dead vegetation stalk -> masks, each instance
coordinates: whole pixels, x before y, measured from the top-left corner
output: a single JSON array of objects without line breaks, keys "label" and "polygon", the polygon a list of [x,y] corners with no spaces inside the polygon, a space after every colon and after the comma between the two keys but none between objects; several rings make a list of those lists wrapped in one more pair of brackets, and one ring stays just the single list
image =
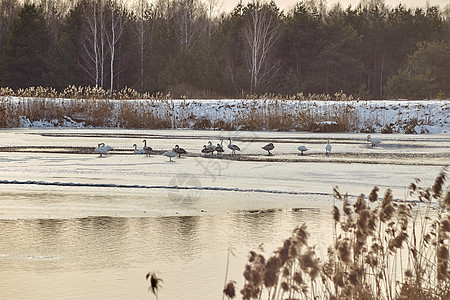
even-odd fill
[{"label": "dead vegetation stalk", "polygon": [[334,225],[333,232],[334,243],[329,246],[327,258],[323,261],[316,255],[315,247],[308,244],[309,235],[305,224],[294,229],[292,234],[268,259],[261,253],[251,252],[243,273],[245,282],[241,291],[242,299],[396,299],[424,299],[431,300],[450,299],[450,267],[449,263],[450,233],[450,186],[446,186],[447,171],[445,167],[437,177],[432,187],[420,188],[418,179],[409,186],[409,195],[417,200],[396,201],[391,190],[387,189],[380,200],[378,194],[380,188],[374,187],[367,198],[362,193],[353,204],[347,194],[340,194],[338,187],[333,188],[335,201],[342,202],[342,210],[335,205],[332,212]]}]

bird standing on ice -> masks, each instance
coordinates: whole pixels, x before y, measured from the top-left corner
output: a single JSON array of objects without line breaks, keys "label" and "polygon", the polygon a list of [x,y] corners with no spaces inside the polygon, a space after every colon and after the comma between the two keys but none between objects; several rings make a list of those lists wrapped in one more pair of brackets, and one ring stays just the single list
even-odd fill
[{"label": "bird standing on ice", "polygon": [[267,151],[268,151],[268,155],[273,155],[269,152],[274,149],[274,147],[273,143],[270,143],[262,147],[261,148]]},{"label": "bird standing on ice", "polygon": [[329,140],[328,140],[326,145],[325,147],[326,151],[326,155],[330,155],[331,153],[332,146],[331,145],[329,142]]},{"label": "bird standing on ice", "polygon": [[212,142],[210,141],[209,140],[208,145],[207,147],[211,150],[210,151],[212,154],[213,156],[214,152],[215,150],[216,152],[216,146],[212,145]]},{"label": "bird standing on ice", "polygon": [[205,154],[205,157],[208,153],[212,153],[212,149],[211,148],[206,146],[207,145],[204,145],[202,150],[200,151]]},{"label": "bird standing on ice", "polygon": [[296,148],[300,151],[301,151],[301,155],[305,154],[304,153],[304,151],[308,151],[309,150],[306,146],[302,145],[301,145]]},{"label": "bird standing on ice", "polygon": [[100,156],[101,158],[103,154],[106,155],[107,155],[107,153],[111,150],[113,150],[114,149],[110,146],[105,146],[105,144],[104,143],[101,143],[97,145],[99,146],[93,151],[100,154]]},{"label": "bird standing on ice", "polygon": [[153,149],[149,146],[147,146],[147,144],[146,140],[143,140],[144,145],[143,149],[146,155],[146,156],[150,156],[151,153]]},{"label": "bird standing on ice", "polygon": [[232,153],[234,156],[235,152],[236,151],[241,151],[239,147],[239,146],[236,145],[231,143],[231,138],[229,138],[229,142],[228,147],[231,151],[232,149]]},{"label": "bird standing on ice", "polygon": [[179,145],[175,145],[174,152],[176,152],[177,153],[179,158],[181,157],[181,154],[187,154],[187,151],[186,153],[185,149],[179,147]]},{"label": "bird standing on ice", "polygon": [[380,139],[372,137],[370,136],[372,135],[368,135],[367,137],[367,141],[371,143],[372,147],[377,146],[382,143]]},{"label": "bird standing on ice", "polygon": [[224,151],[223,145],[223,141],[221,138],[221,143],[216,145],[218,146],[215,147],[217,153],[223,153]]},{"label": "bird standing on ice", "polygon": [[102,143],[107,151],[112,151],[113,149],[114,148],[109,145],[106,145],[105,147],[104,143]]},{"label": "bird standing on ice", "polygon": [[136,155],[145,154],[145,153],[144,149],[137,149],[137,144],[133,144],[134,150],[134,154]]},{"label": "bird standing on ice", "polygon": [[171,159],[172,157],[176,157],[177,154],[174,150],[176,149],[172,149],[172,151],[167,151],[162,154],[163,155],[167,157],[169,157],[169,161],[173,161]]}]

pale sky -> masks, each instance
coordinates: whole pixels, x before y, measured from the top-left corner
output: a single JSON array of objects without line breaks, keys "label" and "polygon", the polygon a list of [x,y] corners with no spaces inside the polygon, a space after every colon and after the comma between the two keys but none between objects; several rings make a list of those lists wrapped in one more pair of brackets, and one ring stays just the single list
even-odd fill
[{"label": "pale sky", "polygon": [[[394,7],[401,3],[407,7],[425,7],[427,2],[431,5],[435,5],[440,7],[441,9],[450,4],[450,0],[430,0],[426,1],[422,0],[384,0],[385,4],[389,7]],[[339,2],[343,8],[347,8],[350,4],[353,7],[355,7],[362,1],[358,0],[327,0],[328,8]],[[293,7],[297,3],[301,0],[274,0],[278,7],[286,11]],[[230,12],[237,4],[240,0],[223,0],[223,11]],[[245,4],[249,2],[248,0],[241,0]]]}]

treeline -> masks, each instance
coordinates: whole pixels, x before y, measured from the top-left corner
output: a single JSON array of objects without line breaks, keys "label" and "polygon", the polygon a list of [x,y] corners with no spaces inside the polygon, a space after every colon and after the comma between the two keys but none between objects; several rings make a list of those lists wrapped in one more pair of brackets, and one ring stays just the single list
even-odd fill
[{"label": "treeline", "polygon": [[363,99],[376,98],[450,98],[450,4],[446,7],[410,8],[400,5],[389,9],[382,0],[363,1],[356,7],[343,8],[338,4],[328,9],[322,1],[310,0],[298,2],[291,11],[284,12],[273,2],[252,2],[245,5],[239,4],[229,13],[220,13],[218,0],[157,0],[153,1],[85,0],[76,1],[54,0],[26,1],[0,0],[0,83],[2,87],[17,89],[33,86],[53,87],[60,92],[69,86],[97,86],[110,91],[121,90],[127,87],[150,94],[169,93],[174,97],[238,97],[268,93],[278,95],[315,94],[333,94],[340,91]]}]

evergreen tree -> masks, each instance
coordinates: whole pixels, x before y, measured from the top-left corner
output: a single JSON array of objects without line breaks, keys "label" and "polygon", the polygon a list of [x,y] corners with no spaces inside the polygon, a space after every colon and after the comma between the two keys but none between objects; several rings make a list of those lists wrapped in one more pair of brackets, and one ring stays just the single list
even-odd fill
[{"label": "evergreen tree", "polygon": [[313,71],[315,84],[322,93],[331,94],[341,91],[350,94],[356,91],[362,82],[362,74],[364,74],[364,66],[359,57],[357,49],[361,44],[361,40],[354,29],[350,26],[345,26],[339,23],[329,20],[324,29],[327,37],[326,42],[321,50],[315,58],[314,62],[315,70]]},{"label": "evergreen tree", "polygon": [[243,47],[243,42],[240,31],[244,21],[243,12],[244,8],[240,2],[229,15],[223,16],[218,28],[212,38],[213,51],[220,66],[219,71],[216,75],[216,77],[219,82],[218,92],[225,95],[242,96],[246,81],[245,79],[248,73],[244,66],[242,51]]},{"label": "evergreen tree", "polygon": [[314,73],[316,56],[323,48],[323,43],[325,39],[322,24],[323,26],[322,18],[317,8],[308,7],[302,2],[296,5],[291,15],[286,18],[283,35],[279,47],[279,56],[283,57],[283,61],[285,66],[285,74],[289,77],[289,81],[297,83],[291,88],[285,85],[287,78],[281,77],[280,84],[288,93],[293,94],[300,92],[309,93],[319,92],[316,86],[316,79]]},{"label": "evergreen tree", "polygon": [[385,88],[388,98],[402,99],[417,99],[432,98],[436,91],[437,86],[429,72],[425,74],[415,74],[408,70],[399,70],[398,74],[390,78],[387,83]]},{"label": "evergreen tree", "polygon": [[428,73],[432,74],[434,81],[437,85],[440,92],[445,94],[445,96],[450,97],[450,44],[442,41],[440,42],[418,42],[418,48],[409,58],[409,64],[414,72],[420,74],[424,74]]},{"label": "evergreen tree", "polygon": [[164,92],[169,92],[171,84],[174,83],[173,77],[177,75],[176,67],[173,71],[168,70],[172,67],[171,61],[177,58],[181,48],[179,42],[179,37],[175,31],[173,19],[156,16],[151,22],[155,22],[152,37],[150,49],[145,57],[146,70],[150,70],[145,77],[146,81],[146,85],[151,93]]},{"label": "evergreen tree", "polygon": [[[346,93],[366,98],[399,97],[433,97],[450,95],[448,44],[450,40],[450,6],[441,10],[437,7],[409,8],[399,5],[391,9],[381,0],[364,0],[357,6],[343,9],[338,4],[327,10],[322,1],[313,0],[301,1],[287,14],[279,10],[274,2],[261,4],[261,15],[256,13],[257,0],[245,5],[238,4],[232,12],[213,19],[201,1],[157,0],[147,7],[144,0],[139,0],[139,12],[123,14],[123,35],[114,35],[118,40],[111,45],[113,15],[109,9],[111,2],[104,0],[77,0],[77,4],[68,12],[63,6],[46,7],[46,18],[39,6],[12,0],[0,0],[0,85],[18,88],[41,85],[62,89],[69,85],[106,85],[111,79],[106,64],[111,62],[115,90],[128,86],[150,93],[171,92],[173,96],[185,95],[189,97],[209,96],[241,97],[248,93],[263,94],[332,93],[342,90]],[[49,35],[48,22],[53,28]]]},{"label": "evergreen tree", "polygon": [[65,18],[64,23],[59,27],[58,36],[50,48],[48,58],[46,61],[48,72],[46,75],[46,80],[49,86],[56,88],[57,90],[61,90],[70,85],[80,86],[81,85],[87,85],[87,81],[84,80],[83,72],[79,64],[81,57],[81,47],[80,43],[81,39],[83,11],[80,3],[73,7],[69,12]]},{"label": "evergreen tree", "polygon": [[44,76],[46,69],[45,59],[46,59],[50,42],[50,37],[48,28],[41,8],[36,7],[34,4],[25,4],[10,26],[5,39],[0,60],[2,76],[2,86],[7,86],[13,88],[21,88],[33,86],[41,86],[45,85]]},{"label": "evergreen tree", "polygon": [[408,62],[407,66],[404,70],[400,70],[397,74],[391,77],[387,83],[386,90],[389,97],[414,98],[433,98],[438,96],[438,94],[442,97],[450,95],[450,46],[444,42],[418,42],[418,50],[408,57]]},{"label": "evergreen tree", "polygon": [[363,1],[357,8],[356,24],[350,24],[357,30],[357,34],[363,38],[362,46],[362,53],[361,53],[366,72],[366,86],[371,97],[378,98],[383,96],[384,79],[386,78],[386,66],[388,65],[386,62],[386,19],[389,12],[383,1],[369,1],[365,3]]}]

